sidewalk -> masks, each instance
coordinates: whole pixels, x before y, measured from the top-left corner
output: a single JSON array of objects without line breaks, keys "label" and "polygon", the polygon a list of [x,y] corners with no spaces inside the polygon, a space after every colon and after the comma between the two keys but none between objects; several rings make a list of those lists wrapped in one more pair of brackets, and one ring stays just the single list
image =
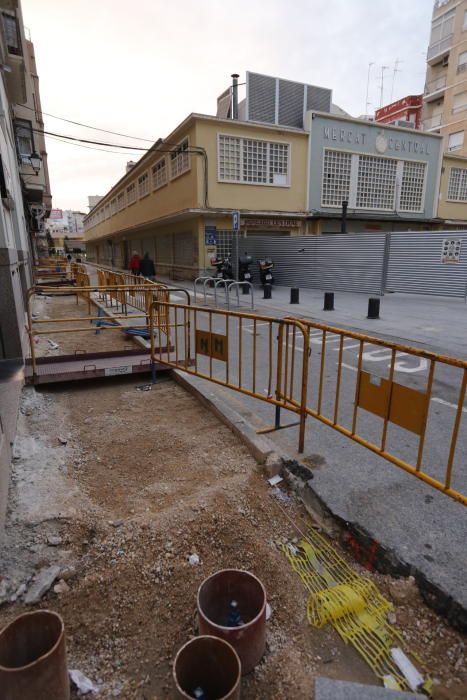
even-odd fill
[{"label": "sidewalk", "polygon": [[[467,358],[467,305],[462,299],[445,297],[394,293],[380,297],[380,320],[367,319],[369,295],[345,292],[335,292],[335,311],[323,311],[324,292],[320,290],[300,289],[300,304],[294,305],[290,304],[290,288],[274,286],[271,300],[264,300],[261,288],[255,287],[255,307],[258,312],[273,315],[286,315],[316,320],[327,324],[403,341],[409,344],[428,346],[441,352],[461,358]],[[160,281],[175,286],[182,286],[191,291],[194,289],[191,281],[179,282],[161,278]],[[240,297],[242,305],[241,310],[249,310],[249,296]],[[236,310],[236,295],[232,294],[231,310]],[[223,295],[219,294],[219,299],[223,300]],[[200,292],[203,285],[199,285]]]}]

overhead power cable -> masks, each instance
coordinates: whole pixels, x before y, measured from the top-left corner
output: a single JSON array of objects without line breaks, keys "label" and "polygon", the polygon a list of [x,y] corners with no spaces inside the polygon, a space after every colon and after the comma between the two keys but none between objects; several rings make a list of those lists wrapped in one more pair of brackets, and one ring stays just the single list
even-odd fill
[{"label": "overhead power cable", "polygon": [[130,136],[130,135],[105,129],[76,121],[54,115],[25,105],[20,105],[24,108],[37,113],[72,124],[76,125],[93,130],[98,131],[136,140],[144,141],[152,143],[155,141],[153,139],[149,139],[142,137]]},{"label": "overhead power cable", "polygon": [[[49,138],[57,143],[83,148],[99,152],[106,152],[115,154],[120,155],[128,155],[132,152],[124,151],[112,150],[105,148],[99,148],[70,141],[64,140],[61,138],[48,135],[48,139]],[[136,151],[134,151],[135,156],[140,154]]]}]

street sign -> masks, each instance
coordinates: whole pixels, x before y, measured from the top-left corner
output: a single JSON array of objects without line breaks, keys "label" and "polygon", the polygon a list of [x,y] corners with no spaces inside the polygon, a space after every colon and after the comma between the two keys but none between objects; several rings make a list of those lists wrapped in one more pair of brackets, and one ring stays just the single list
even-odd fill
[{"label": "street sign", "polygon": [[210,246],[211,245],[217,245],[217,230],[216,226],[205,226],[205,244]]},{"label": "street sign", "polygon": [[239,231],[240,227],[240,212],[235,210],[232,214],[232,230],[235,231]]},{"label": "street sign", "polygon": [[227,336],[202,330],[196,330],[196,353],[226,362],[228,361],[228,347]]}]

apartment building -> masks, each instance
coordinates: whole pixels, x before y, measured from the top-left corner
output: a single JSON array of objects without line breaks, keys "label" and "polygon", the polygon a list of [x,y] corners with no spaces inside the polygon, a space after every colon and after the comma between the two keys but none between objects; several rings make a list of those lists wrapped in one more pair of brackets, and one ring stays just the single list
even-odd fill
[{"label": "apartment building", "polygon": [[36,254],[38,237],[43,229],[43,220],[50,210],[51,199],[44,139],[43,135],[35,131],[43,128],[41,112],[38,80],[33,44],[26,38],[19,0],[0,0],[0,80],[1,102],[0,120],[1,132],[0,153],[1,157],[0,184],[2,204],[0,208],[0,254],[2,258],[0,269],[0,359],[23,358],[25,346],[24,325],[24,302],[26,290],[31,284],[31,265]]},{"label": "apartment building", "polygon": [[376,110],[375,113],[374,121],[407,128],[421,129],[422,123],[421,114],[422,116],[423,95],[410,95],[400,99]]},{"label": "apartment building", "polygon": [[427,66],[423,113],[423,129],[429,132],[442,134],[444,151],[463,156],[467,156],[467,0],[437,0],[434,5],[429,45],[427,53]]},{"label": "apartment building", "polygon": [[440,186],[439,191],[438,215],[444,222],[445,229],[460,229],[465,230],[467,226],[467,156],[461,156],[451,153],[445,153],[443,157]]}]

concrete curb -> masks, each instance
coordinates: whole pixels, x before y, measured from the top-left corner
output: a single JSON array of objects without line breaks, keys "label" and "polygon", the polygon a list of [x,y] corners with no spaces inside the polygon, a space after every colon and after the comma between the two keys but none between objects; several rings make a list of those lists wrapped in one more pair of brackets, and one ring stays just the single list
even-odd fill
[{"label": "concrete curb", "polygon": [[448,620],[451,625],[462,632],[467,632],[467,610],[447,593],[427,579],[423,573],[403,560],[398,553],[375,541],[374,537],[357,523],[345,521],[337,514],[333,512],[313,488],[313,472],[288,454],[281,451],[277,445],[264,436],[258,436],[254,428],[236,411],[214,393],[210,391],[206,381],[174,369],[172,375],[174,380],[192,394],[242,441],[259,464],[264,465],[269,477],[279,472],[297,494],[307,510],[314,519],[329,536],[340,541],[344,547],[352,552],[355,559],[368,568],[399,577],[414,577],[420,593],[426,604]]}]

